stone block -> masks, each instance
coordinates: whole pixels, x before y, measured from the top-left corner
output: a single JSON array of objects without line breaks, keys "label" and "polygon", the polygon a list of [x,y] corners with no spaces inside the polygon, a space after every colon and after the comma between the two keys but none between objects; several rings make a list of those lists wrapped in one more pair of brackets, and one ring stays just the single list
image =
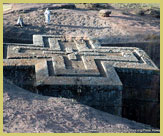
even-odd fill
[{"label": "stone block", "polygon": [[[138,79],[142,76],[147,77],[156,73],[160,71],[144,51],[138,48],[132,47],[105,47],[101,45],[98,39],[84,38],[79,39],[78,41],[76,37],[67,38],[69,37],[50,35],[33,35],[33,44],[28,45],[16,44],[8,45],[6,59],[4,59],[4,66],[8,66],[13,65],[15,66],[30,65],[35,67],[35,73],[36,79],[34,84],[36,88],[41,90],[45,95],[47,91],[52,95],[57,96],[65,94],[60,92],[70,92],[67,90],[72,90],[72,97],[85,104],[95,107],[102,107],[107,111],[113,114],[121,115],[122,105],[122,95],[123,85],[125,89],[127,85],[128,86],[136,86],[133,81]],[[144,94],[148,94],[149,91],[147,91],[143,94],[136,93],[136,98],[140,95]],[[138,78],[133,79],[133,75],[138,76]],[[128,79],[132,80],[131,84],[127,83],[129,81]],[[125,81],[125,75],[129,75]]]}]

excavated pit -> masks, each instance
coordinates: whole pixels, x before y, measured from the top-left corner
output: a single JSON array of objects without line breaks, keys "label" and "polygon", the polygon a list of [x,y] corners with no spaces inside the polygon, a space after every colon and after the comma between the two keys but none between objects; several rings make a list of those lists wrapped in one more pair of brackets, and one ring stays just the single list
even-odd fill
[{"label": "excavated pit", "polygon": [[[107,95],[107,89],[95,87],[85,86],[42,86],[36,87],[34,84],[36,79],[35,76],[35,71],[34,67],[30,66],[23,66],[15,67],[17,66],[11,67],[13,66],[9,67],[4,67],[4,76],[15,84],[31,92],[46,96],[61,97],[77,100],[83,104],[85,104],[97,109],[114,114],[117,112],[115,111],[110,106],[109,109],[106,105],[107,101],[107,97],[106,96],[106,101],[104,101],[98,106],[94,105],[95,102],[96,104],[96,99],[92,98],[91,97],[93,92],[96,97],[96,93],[100,93],[100,89],[102,91],[101,95]],[[131,82],[131,78],[133,80],[133,74],[129,73],[125,73],[117,72],[120,77],[121,81],[125,84],[122,95],[122,116],[126,118],[154,126],[159,128],[159,118],[160,112],[159,114],[160,105],[159,101],[153,101],[149,94],[145,100],[145,98],[146,92],[140,99],[141,92],[148,89],[148,88],[152,88],[152,91],[156,92],[157,95],[155,99],[156,99],[160,100],[160,96],[159,93],[160,89],[158,83],[159,85],[159,75],[155,75],[155,77],[152,81],[148,76],[148,81],[147,86],[150,82],[151,87],[146,88],[140,84],[142,84],[142,78],[143,78],[147,79],[147,77],[144,77],[138,74],[134,81]],[[133,91],[135,92],[138,97],[134,99],[133,98],[132,90]],[[153,118],[152,123],[152,125],[148,118]],[[155,80],[155,84],[152,85],[152,82]],[[155,109],[154,111],[150,111],[149,109]],[[147,113],[148,111],[148,116],[143,113]],[[131,83],[128,86],[127,83]],[[157,115],[157,118],[156,116],[152,115]]]},{"label": "excavated pit", "polygon": [[34,67],[30,66],[9,66],[5,67],[4,65],[3,70],[4,68],[3,72],[3,76],[7,78],[5,79],[8,79],[18,86],[27,90],[29,90],[35,93],[36,93],[35,90],[34,84],[35,80],[35,72]]},{"label": "excavated pit", "polygon": [[[8,44],[4,44],[4,76],[9,79],[15,84],[32,92],[43,95],[58,97],[63,97],[73,99],[78,101],[82,103],[107,112],[137,121],[152,125],[154,127],[159,127],[160,121],[160,115],[159,111],[160,107],[160,87],[159,74],[158,70],[150,60],[149,58],[142,58],[143,55],[140,55],[134,51],[133,54],[126,50],[135,50],[139,51],[139,49],[133,47],[133,49],[125,47],[127,44],[120,45],[123,51],[127,51],[129,57],[129,63],[135,62],[140,63],[140,65],[148,64],[150,68],[146,67],[137,69],[131,65],[127,66],[131,68],[123,68],[123,65],[115,64],[114,67],[115,69],[110,73],[115,73],[112,78],[106,79],[109,81],[114,80],[108,84],[103,85],[104,79],[101,80],[97,78],[106,78],[105,63],[101,64],[100,59],[107,61],[107,58],[103,58],[98,54],[97,60],[94,63],[97,68],[92,74],[88,72],[83,70],[77,71],[70,71],[77,64],[81,65],[84,61],[81,59],[83,54],[79,53],[83,51],[82,43],[75,45],[79,48],[66,49],[61,43],[59,50],[52,49],[48,50],[52,46],[51,42],[54,42],[55,37],[50,37],[46,36],[40,43],[40,37],[35,36],[38,37],[34,41],[33,46],[31,43],[28,47],[20,45],[20,50],[12,52],[14,48],[13,47],[19,48],[18,44],[12,45]],[[47,59],[46,63],[40,59],[40,55],[36,53],[34,57],[35,58],[31,57],[31,54],[27,54],[21,58],[20,54],[24,54],[33,49],[39,52],[46,52],[50,54],[67,52],[66,55],[69,55],[71,51],[75,51],[76,53],[76,60],[73,60],[75,56],[69,56],[63,57],[63,62],[59,65],[65,64],[65,68],[54,67],[54,59],[50,59],[51,56],[43,56]],[[86,46],[84,50],[87,53],[91,52],[88,56],[95,50],[100,52],[103,51],[102,56],[105,56],[107,51],[104,51],[102,48],[110,49],[110,45],[104,44],[99,47],[97,41],[85,40]],[[144,46],[140,46],[147,51],[149,55],[157,65],[159,68],[158,56],[153,56],[153,50],[151,51]],[[114,56],[113,53],[120,49],[111,47],[110,53]],[[35,60],[24,61],[28,64],[23,65],[24,62],[19,60],[21,59],[37,59]],[[56,71],[57,73],[58,79],[62,78],[63,83],[61,83],[53,77],[56,76]],[[152,43],[152,48],[150,49],[156,48],[154,51],[158,53],[158,46],[154,47]],[[91,80],[91,84],[87,84],[89,76]],[[127,58],[122,55],[125,59],[123,61],[127,63]],[[113,65],[114,63],[109,60],[109,65]],[[118,62],[120,60],[114,60],[113,57],[112,61]],[[40,50],[37,49],[33,47],[40,47]],[[42,80],[45,76],[47,80]],[[142,61],[148,59],[145,64],[144,61]],[[83,65],[88,65],[89,60],[88,62]],[[111,68],[107,66],[108,70]],[[94,53],[93,56],[97,56]],[[44,69],[45,66],[48,69]],[[70,80],[66,79],[70,77]],[[73,83],[74,80],[77,83]],[[39,74],[43,73],[44,75]],[[80,52],[76,52],[78,50]],[[115,53],[116,55],[119,53]],[[83,61],[82,63],[79,61]],[[70,72],[69,74],[66,72]],[[97,81],[94,79],[98,79]],[[104,65],[105,67],[101,66]]]}]

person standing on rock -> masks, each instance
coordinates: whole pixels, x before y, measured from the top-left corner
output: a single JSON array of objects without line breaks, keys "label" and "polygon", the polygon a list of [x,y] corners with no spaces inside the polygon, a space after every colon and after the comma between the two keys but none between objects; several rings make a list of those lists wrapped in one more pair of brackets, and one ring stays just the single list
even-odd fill
[{"label": "person standing on rock", "polygon": [[48,24],[50,23],[50,12],[48,8],[47,8],[44,13],[45,19],[45,23]]}]

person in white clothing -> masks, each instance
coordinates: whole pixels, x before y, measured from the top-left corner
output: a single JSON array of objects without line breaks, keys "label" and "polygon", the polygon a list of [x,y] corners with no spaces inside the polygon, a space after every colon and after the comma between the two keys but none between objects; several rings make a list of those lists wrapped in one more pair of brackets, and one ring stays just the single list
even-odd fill
[{"label": "person in white clothing", "polygon": [[20,15],[17,21],[17,25],[23,27],[24,23],[23,22],[23,17],[22,19]]},{"label": "person in white clothing", "polygon": [[45,17],[45,23],[49,24],[50,22],[50,12],[48,8],[47,8],[44,13]]}]

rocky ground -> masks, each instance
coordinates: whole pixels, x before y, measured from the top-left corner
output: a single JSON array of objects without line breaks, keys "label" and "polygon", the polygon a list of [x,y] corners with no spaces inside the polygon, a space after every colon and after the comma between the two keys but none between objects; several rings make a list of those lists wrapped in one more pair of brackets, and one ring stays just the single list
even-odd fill
[{"label": "rocky ground", "polygon": [[[50,34],[80,36],[84,36],[95,37],[103,39],[107,38],[110,43],[138,41],[145,41],[150,39],[147,37],[159,37],[160,29],[160,21],[158,18],[151,16],[140,16],[133,14],[125,14],[121,10],[115,9],[111,9],[112,12],[111,17],[100,17],[98,13],[100,9],[97,10],[93,9],[84,9],[79,5],[75,7],[69,6],[66,7],[62,4],[39,4],[41,5],[35,4],[13,4],[11,8],[5,11],[4,12],[3,20],[4,32],[4,36],[5,40],[10,39],[17,39],[21,40],[24,39],[28,40],[32,39],[32,34]],[[46,25],[44,21],[44,11],[48,6],[51,11],[51,21],[50,25]],[[23,18],[26,26],[22,28],[15,26],[17,19],[20,14]]]},{"label": "rocky ground", "polygon": [[160,131],[152,128],[150,126],[139,123],[132,121],[116,116],[103,112],[79,103],[72,99],[60,98],[43,96],[31,93],[26,90],[20,88],[8,81],[8,80],[4,79],[3,94],[4,107],[4,111],[3,115],[4,117],[4,121],[3,129],[4,127],[4,132],[9,133],[156,133]]}]

